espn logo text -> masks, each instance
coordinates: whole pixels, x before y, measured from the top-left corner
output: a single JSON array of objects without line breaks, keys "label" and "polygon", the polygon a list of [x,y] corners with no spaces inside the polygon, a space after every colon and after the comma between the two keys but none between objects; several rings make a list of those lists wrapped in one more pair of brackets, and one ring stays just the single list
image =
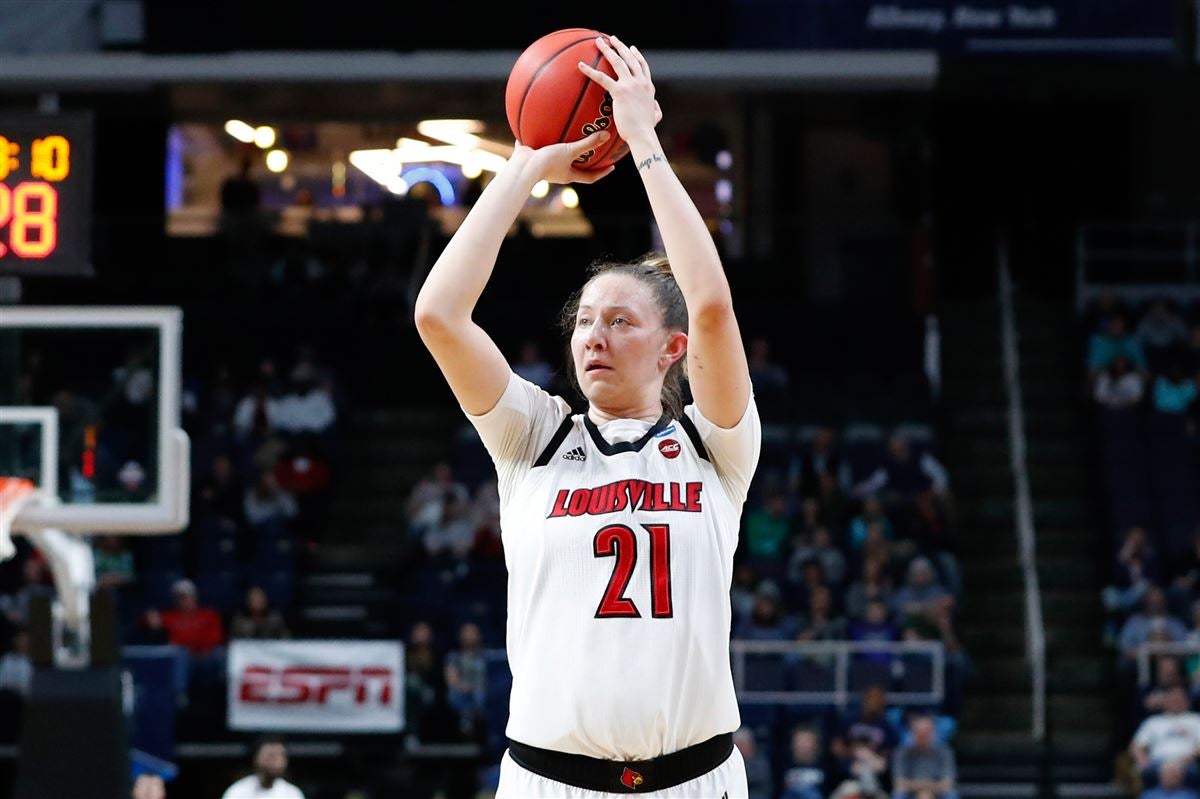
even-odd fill
[{"label": "espn logo text", "polygon": [[394,670],[386,666],[370,667],[339,667],[295,666],[279,668],[261,665],[246,665],[238,676],[238,695],[242,703],[264,705],[326,705],[334,695],[348,694],[355,705],[388,706],[394,702],[393,690]]}]

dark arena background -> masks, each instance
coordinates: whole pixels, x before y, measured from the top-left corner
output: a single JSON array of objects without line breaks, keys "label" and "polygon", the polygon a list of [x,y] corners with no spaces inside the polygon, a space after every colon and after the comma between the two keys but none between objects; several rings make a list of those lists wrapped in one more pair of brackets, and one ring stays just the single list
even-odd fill
[{"label": "dark arena background", "polygon": [[[575,7],[555,3],[239,2],[224,0],[0,0],[0,475],[29,478],[46,495],[16,514],[15,556],[0,564],[0,796],[35,799],[160,799],[199,799],[243,799],[225,790],[285,748],[287,778],[309,799],[466,799],[495,793],[512,680],[505,655],[506,581],[494,467],[413,327],[414,300],[434,261],[512,148],[503,91],[516,56],[539,36],[564,27],[591,26],[640,47],[654,71],[664,152],[706,220],[728,274],[763,424],[762,454],[743,514],[732,588],[732,660],[752,799],[844,797],[1197,797],[1200,782],[1200,546],[1200,21],[1195,0],[738,0]],[[521,375],[586,408],[569,387],[556,315],[596,258],[634,258],[661,245],[635,164],[628,158],[596,185],[538,185],[509,234],[475,316]],[[899,789],[926,718],[955,763],[940,785]]]}]

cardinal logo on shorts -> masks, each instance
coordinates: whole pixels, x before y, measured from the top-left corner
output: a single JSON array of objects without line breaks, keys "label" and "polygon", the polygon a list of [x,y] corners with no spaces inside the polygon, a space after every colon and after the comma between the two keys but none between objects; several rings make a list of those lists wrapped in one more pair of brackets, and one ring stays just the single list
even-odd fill
[{"label": "cardinal logo on shorts", "polygon": [[636,790],[644,781],[643,776],[627,767],[625,767],[621,777],[621,781],[624,786],[631,790]]},{"label": "cardinal logo on shorts", "polygon": [[658,447],[663,456],[669,459],[675,459],[680,453],[680,445],[675,439],[667,439],[658,443]]}]

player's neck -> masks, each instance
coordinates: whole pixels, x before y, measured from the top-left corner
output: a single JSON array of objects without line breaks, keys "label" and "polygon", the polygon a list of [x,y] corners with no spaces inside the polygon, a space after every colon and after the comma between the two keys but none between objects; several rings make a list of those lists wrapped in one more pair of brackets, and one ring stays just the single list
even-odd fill
[{"label": "player's neck", "polygon": [[664,413],[661,402],[656,402],[651,405],[638,408],[602,408],[593,404],[589,406],[588,417],[598,426],[610,421],[621,419],[634,419],[648,422],[652,424],[658,421]]}]

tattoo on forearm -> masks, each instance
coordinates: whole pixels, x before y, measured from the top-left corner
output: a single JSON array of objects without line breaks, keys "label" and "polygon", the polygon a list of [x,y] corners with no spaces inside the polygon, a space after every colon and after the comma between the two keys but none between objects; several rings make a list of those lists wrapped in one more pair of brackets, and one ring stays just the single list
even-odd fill
[{"label": "tattoo on forearm", "polygon": [[637,166],[640,171],[642,168],[649,169],[653,162],[665,161],[666,159],[656,153],[652,153],[650,157],[638,162]]}]

